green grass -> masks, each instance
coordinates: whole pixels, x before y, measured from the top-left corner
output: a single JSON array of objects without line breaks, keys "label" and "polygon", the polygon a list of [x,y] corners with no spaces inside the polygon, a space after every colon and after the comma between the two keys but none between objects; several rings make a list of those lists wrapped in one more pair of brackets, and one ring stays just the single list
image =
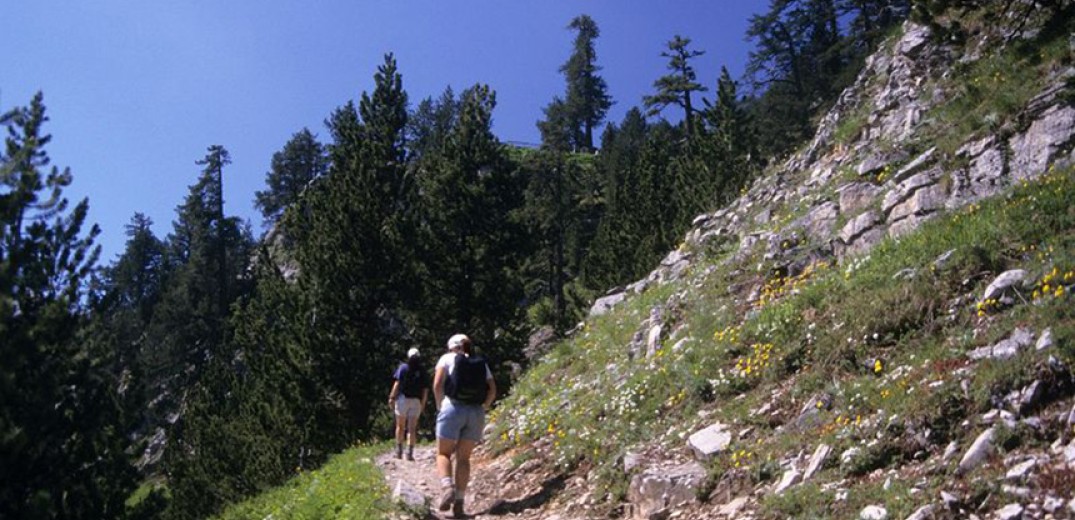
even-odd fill
[{"label": "green grass", "polygon": [[252,499],[229,507],[215,518],[219,520],[239,520],[271,518],[275,520],[294,519],[369,519],[384,518],[399,508],[388,498],[389,493],[382,474],[374,463],[374,457],[389,450],[389,445],[384,443],[357,446],[333,457],[321,468],[313,471],[299,472],[287,483]]}]

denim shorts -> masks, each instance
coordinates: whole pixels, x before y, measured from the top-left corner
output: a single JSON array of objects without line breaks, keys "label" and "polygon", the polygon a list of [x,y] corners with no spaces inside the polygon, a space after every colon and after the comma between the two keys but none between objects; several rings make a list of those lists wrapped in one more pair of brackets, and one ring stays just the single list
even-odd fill
[{"label": "denim shorts", "polygon": [[438,439],[453,440],[469,440],[480,443],[485,421],[485,412],[481,404],[465,404],[446,397],[442,403],[441,409],[437,416],[436,427],[436,435]]}]

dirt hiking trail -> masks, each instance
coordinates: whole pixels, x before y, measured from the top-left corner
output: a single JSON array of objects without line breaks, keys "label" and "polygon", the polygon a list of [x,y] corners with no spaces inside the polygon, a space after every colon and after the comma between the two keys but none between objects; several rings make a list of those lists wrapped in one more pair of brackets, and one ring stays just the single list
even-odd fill
[{"label": "dirt hiking trail", "polygon": [[[482,519],[562,520],[585,517],[561,511],[553,511],[552,499],[564,489],[564,480],[560,478],[549,478],[531,471],[539,467],[536,459],[512,468],[511,456],[491,460],[480,445],[472,457],[471,481],[466,492],[464,518]],[[450,511],[442,512],[435,510],[435,502],[441,490],[435,467],[435,445],[426,443],[416,446],[413,461],[395,458],[394,450],[377,457],[375,462],[383,473],[394,498],[407,504],[414,515],[406,518],[439,519],[455,518]]]}]

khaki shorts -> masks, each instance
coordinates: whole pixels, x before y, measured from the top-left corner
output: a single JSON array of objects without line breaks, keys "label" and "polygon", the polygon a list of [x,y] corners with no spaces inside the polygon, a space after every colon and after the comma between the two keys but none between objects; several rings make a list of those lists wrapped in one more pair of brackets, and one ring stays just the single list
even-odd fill
[{"label": "khaki shorts", "polygon": [[409,398],[401,395],[396,399],[394,411],[397,417],[404,417],[408,419],[414,419],[419,416],[421,409],[421,400],[418,398]]}]

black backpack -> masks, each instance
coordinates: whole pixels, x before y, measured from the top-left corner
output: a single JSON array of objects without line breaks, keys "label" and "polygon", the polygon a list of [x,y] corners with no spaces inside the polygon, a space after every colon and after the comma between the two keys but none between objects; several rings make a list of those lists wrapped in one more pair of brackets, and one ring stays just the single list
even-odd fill
[{"label": "black backpack", "polygon": [[488,389],[487,376],[487,363],[484,358],[476,355],[468,356],[457,354],[455,359],[454,368],[449,374],[445,386],[445,392],[448,397],[469,404],[481,404],[485,401]]},{"label": "black backpack", "polygon": [[420,398],[422,389],[426,387],[424,379],[424,372],[418,367],[412,368],[408,365],[404,363],[400,379],[400,392],[405,396],[409,398]]}]

